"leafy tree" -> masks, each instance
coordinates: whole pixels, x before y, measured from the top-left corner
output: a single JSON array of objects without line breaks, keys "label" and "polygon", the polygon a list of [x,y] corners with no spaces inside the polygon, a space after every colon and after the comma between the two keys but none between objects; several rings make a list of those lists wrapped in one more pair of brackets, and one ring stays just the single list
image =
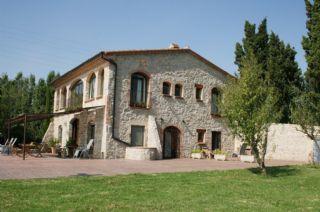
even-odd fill
[{"label": "leafy tree", "polygon": [[[55,73],[54,71],[50,71],[47,77],[46,84],[46,95],[45,112],[47,113],[51,113],[53,111],[54,97],[54,89],[51,85],[52,82],[58,77],[59,77],[59,73]],[[47,129],[49,125],[50,121],[51,120],[47,120],[46,119],[44,128]]]},{"label": "leafy tree", "polygon": [[46,83],[47,87],[46,96],[46,112],[48,113],[53,111],[54,92],[54,88],[51,85],[51,84],[54,80],[60,76],[59,73],[55,73],[54,71],[50,71],[47,77]]},{"label": "leafy tree", "polygon": [[308,92],[303,94],[299,97],[295,99],[294,104],[292,104],[292,118],[296,124],[299,124],[301,129],[300,130],[307,135],[310,139],[314,141],[315,145],[318,149],[320,153],[320,147],[318,143],[317,144],[317,139],[319,139],[320,135],[320,93],[310,92]]},{"label": "leafy tree", "polygon": [[[32,109],[33,107],[33,113],[46,113],[46,106],[47,98],[46,100],[47,85],[45,80],[41,79],[40,78],[35,89],[32,102],[33,102]],[[46,131],[47,127],[47,122],[45,121],[36,121],[30,123],[30,131],[32,131],[35,138],[40,139],[38,138],[42,138],[42,137]]]},{"label": "leafy tree", "polygon": [[309,0],[305,0],[307,15],[307,20],[306,25],[308,32],[307,36],[304,36],[302,42],[303,49],[305,50],[305,57],[307,61],[308,66],[305,75],[308,90],[313,92],[320,93],[320,35],[320,0],[314,0],[313,3]]},{"label": "leafy tree", "polygon": [[246,144],[251,146],[254,156],[263,172],[266,172],[265,162],[265,158],[267,143],[267,139],[268,129],[271,123],[277,121],[278,115],[275,109],[277,100],[277,96],[274,89],[271,87],[263,85],[263,80],[261,77],[261,72],[263,72],[263,67],[258,61],[254,54],[250,52],[241,60],[242,67],[240,68],[241,76],[238,80],[231,80],[229,84],[223,88],[223,98],[221,102],[222,111],[222,115],[226,118],[227,124],[231,130],[232,133],[237,136]]},{"label": "leafy tree", "polygon": [[[53,94],[54,92],[51,83],[59,75],[52,71],[48,75],[47,80],[40,79],[36,84],[35,75],[30,75],[27,79],[20,71],[13,80],[10,80],[7,74],[3,74],[0,78],[0,133],[7,135],[7,130],[5,125],[5,121],[11,118],[24,113],[51,113],[53,109]],[[32,122],[28,124],[27,139],[38,140],[42,138],[47,129],[49,123],[49,119],[48,121],[42,121]],[[23,125],[16,125],[18,126],[13,126],[11,131],[14,136],[20,138],[19,140],[21,141],[23,136],[22,135],[23,131],[21,127]]]},{"label": "leafy tree", "polygon": [[3,74],[0,78],[0,118],[0,128],[1,126],[3,133],[1,134],[6,134],[4,124],[5,120],[7,120],[10,116],[10,114],[8,112],[10,108],[11,103],[9,94],[10,82],[9,78],[7,74]]},{"label": "leafy tree", "polygon": [[314,141],[315,146],[320,150],[319,144],[317,142],[320,136],[320,68],[320,4],[320,0],[314,0],[313,3],[309,0],[305,0],[307,15],[307,20],[306,25],[308,32],[307,36],[303,36],[302,45],[305,51],[305,57],[308,65],[307,70],[305,73],[305,76],[307,91],[300,96],[295,99],[294,103],[291,108],[292,114],[292,119],[295,123],[300,125],[300,130],[306,134],[310,139]]}]

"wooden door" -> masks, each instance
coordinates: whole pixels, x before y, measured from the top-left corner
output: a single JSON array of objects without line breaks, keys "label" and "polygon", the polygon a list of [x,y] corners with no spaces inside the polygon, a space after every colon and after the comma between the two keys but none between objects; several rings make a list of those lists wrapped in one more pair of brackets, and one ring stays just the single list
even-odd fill
[{"label": "wooden door", "polygon": [[167,127],[164,131],[163,153],[163,158],[167,159],[172,158],[178,158],[180,155],[180,132],[178,128],[174,127]]}]

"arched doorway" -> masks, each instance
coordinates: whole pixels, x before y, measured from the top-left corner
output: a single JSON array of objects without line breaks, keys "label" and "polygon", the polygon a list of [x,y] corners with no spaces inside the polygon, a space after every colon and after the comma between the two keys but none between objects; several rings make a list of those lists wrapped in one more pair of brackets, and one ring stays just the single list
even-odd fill
[{"label": "arched doorway", "polygon": [[71,126],[72,132],[71,137],[73,144],[74,145],[78,144],[78,140],[79,128],[79,120],[77,119],[73,119],[71,122]]},{"label": "arched doorway", "polygon": [[165,128],[164,132],[163,147],[163,157],[164,159],[175,158],[179,158],[180,154],[180,131],[178,128],[171,126],[166,128]]}]

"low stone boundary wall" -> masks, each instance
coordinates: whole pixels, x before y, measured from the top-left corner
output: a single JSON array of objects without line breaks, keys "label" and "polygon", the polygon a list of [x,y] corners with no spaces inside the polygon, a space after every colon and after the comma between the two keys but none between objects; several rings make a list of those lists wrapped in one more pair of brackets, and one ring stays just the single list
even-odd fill
[{"label": "low stone boundary wall", "polygon": [[[291,161],[306,162],[308,163],[313,161],[313,159],[320,159],[320,152],[316,149],[313,141],[302,132],[300,130],[300,126],[292,124],[272,124],[269,129],[268,136],[268,142],[266,156],[266,160],[280,160]],[[235,138],[235,152],[240,154],[240,149],[242,144],[239,138]]]},{"label": "low stone boundary wall", "polygon": [[127,146],[126,151],[125,159],[134,160],[155,160],[156,158],[156,154],[157,150],[156,148],[138,147],[128,147]]},{"label": "low stone boundary wall", "polygon": [[299,125],[287,124],[272,124],[269,129],[268,140],[267,152],[266,157],[268,159],[297,161],[306,162],[311,162],[313,158],[314,142],[309,138],[305,134],[298,129],[300,129]]}]

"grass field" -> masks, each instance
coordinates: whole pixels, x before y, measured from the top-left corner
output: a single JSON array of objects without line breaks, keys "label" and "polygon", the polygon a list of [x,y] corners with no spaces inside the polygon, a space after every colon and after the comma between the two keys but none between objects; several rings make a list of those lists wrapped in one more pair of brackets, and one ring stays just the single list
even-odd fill
[{"label": "grass field", "polygon": [[85,211],[117,210],[124,211],[182,211],[253,210],[284,211],[301,210],[320,211],[320,168],[308,166],[290,166],[288,167],[277,167],[268,169],[270,176],[262,176],[254,170],[241,170],[202,172],[161,174],[142,175],[138,174],[132,175],[108,177],[96,176],[33,180],[0,180],[0,211]]}]

